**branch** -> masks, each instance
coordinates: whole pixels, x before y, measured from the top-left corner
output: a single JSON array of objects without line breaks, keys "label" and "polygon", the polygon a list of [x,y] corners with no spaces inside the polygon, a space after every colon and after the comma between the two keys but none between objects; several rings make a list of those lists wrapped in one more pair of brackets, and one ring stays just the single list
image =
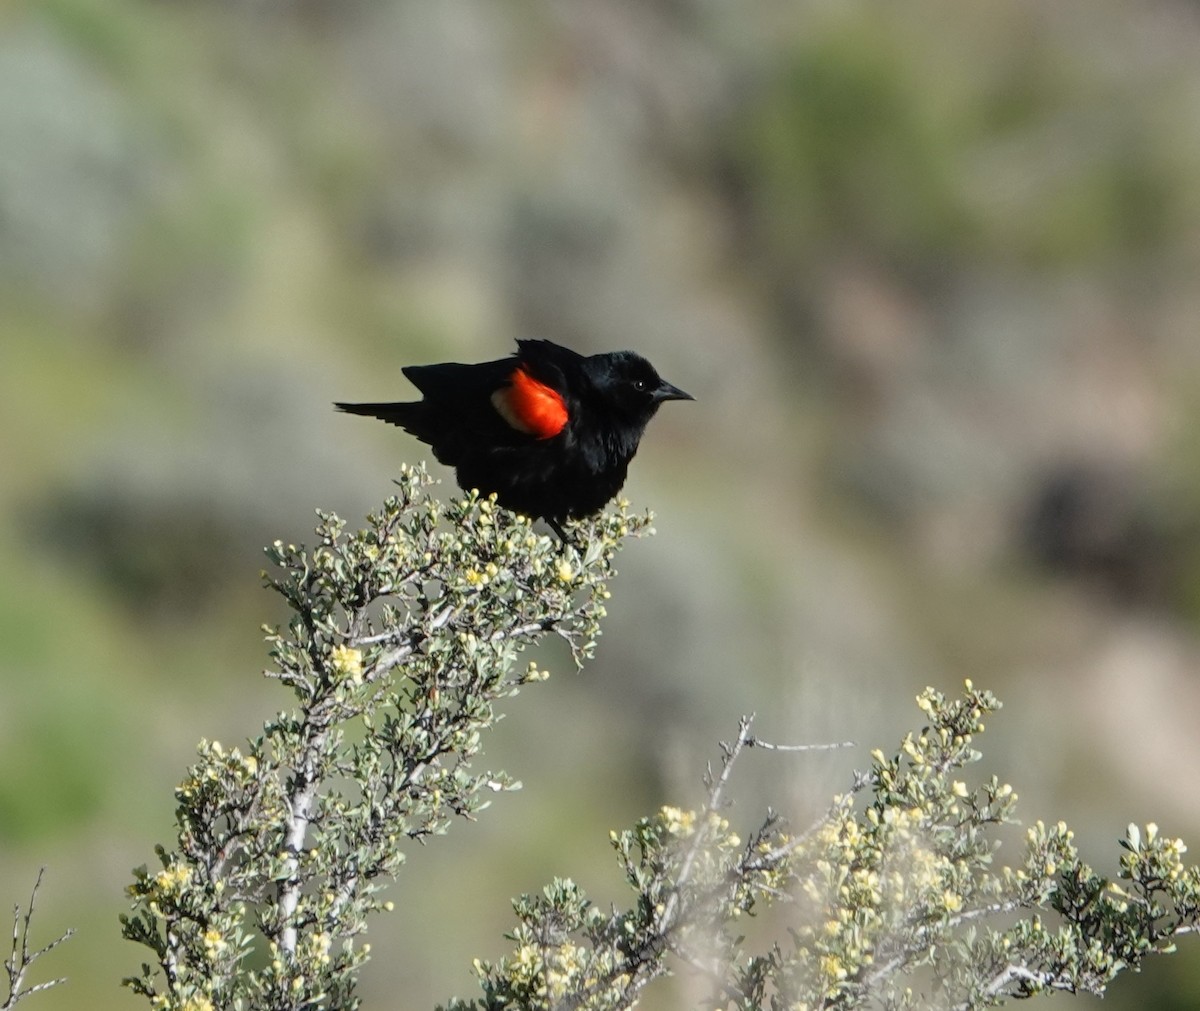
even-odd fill
[{"label": "branch", "polygon": [[[1015,997],[1026,996],[1043,989],[1057,990],[1075,993],[1077,989],[1069,978],[1064,978],[1052,972],[1038,972],[1016,964],[1008,964],[992,979],[982,991],[984,996],[992,1001],[1001,997],[1005,988],[1016,982],[1028,986],[1028,992],[1024,994],[1009,994]],[[954,1011],[969,1011],[978,1005],[969,1000],[955,1005]]]},{"label": "branch", "polygon": [[[824,814],[815,820],[801,833],[790,838],[784,843],[746,861],[743,869],[756,871],[771,867],[801,847],[833,817],[840,808],[839,804],[835,803],[828,808]],[[851,793],[856,794],[862,791],[871,782],[868,775],[856,771]]]},{"label": "branch", "polygon": [[856,746],[856,742],[850,741],[816,744],[782,745],[767,742],[755,737],[751,737],[745,743],[746,748],[758,748],[766,750],[790,752],[801,752],[834,750]]},{"label": "branch", "polygon": [[709,816],[719,809],[723,792],[736,760],[750,739],[750,730],[755,714],[741,716],[737,739],[731,744],[721,741],[722,761],[722,770],[715,780],[710,780],[710,792],[702,817],[686,854],[672,892],[659,919],[661,933],[664,938],[673,925],[673,920],[679,904],[679,898],[690,877],[693,864],[704,840]]},{"label": "branch", "polygon": [[74,928],[70,928],[58,937],[34,952],[29,950],[29,932],[38,892],[45,870],[40,868],[27,905],[23,914],[19,905],[14,906],[14,911],[11,954],[4,964],[8,979],[9,994],[4,1003],[0,1005],[0,1011],[14,1008],[19,1001],[32,994],[46,990],[65,982],[65,976],[22,989],[26,973],[37,959],[58,946],[74,934]]}]

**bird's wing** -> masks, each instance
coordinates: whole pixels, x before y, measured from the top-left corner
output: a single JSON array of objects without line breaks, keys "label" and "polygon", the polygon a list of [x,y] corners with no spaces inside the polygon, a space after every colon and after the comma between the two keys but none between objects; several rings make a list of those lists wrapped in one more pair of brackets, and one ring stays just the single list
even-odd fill
[{"label": "bird's wing", "polygon": [[582,363],[586,360],[583,356],[572,350],[547,340],[523,340],[517,340],[518,351],[516,356],[524,370],[543,384],[560,394],[565,400],[570,401],[578,397],[584,374]]},{"label": "bird's wing", "polygon": [[488,395],[507,381],[515,364],[513,357],[494,361],[470,364],[446,363],[403,367],[402,372],[426,397],[438,400],[470,398]]}]

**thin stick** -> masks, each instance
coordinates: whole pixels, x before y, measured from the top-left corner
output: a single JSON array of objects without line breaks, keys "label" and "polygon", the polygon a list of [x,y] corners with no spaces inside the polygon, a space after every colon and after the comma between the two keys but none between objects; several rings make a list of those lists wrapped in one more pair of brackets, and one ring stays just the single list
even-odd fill
[{"label": "thin stick", "polygon": [[817,744],[776,744],[767,742],[755,737],[751,737],[745,741],[745,747],[776,751],[793,752],[822,751],[854,747],[856,743],[851,741]]},{"label": "thin stick", "polygon": [[0,1005],[0,1011],[13,1008],[21,999],[65,982],[65,976],[22,989],[26,972],[38,958],[55,948],[74,934],[74,929],[69,929],[55,939],[36,951],[29,951],[29,933],[38,891],[45,870],[44,866],[39,871],[30,895],[27,907],[23,915],[19,905],[14,906],[11,955],[4,964],[8,979],[9,994],[4,1003]]}]

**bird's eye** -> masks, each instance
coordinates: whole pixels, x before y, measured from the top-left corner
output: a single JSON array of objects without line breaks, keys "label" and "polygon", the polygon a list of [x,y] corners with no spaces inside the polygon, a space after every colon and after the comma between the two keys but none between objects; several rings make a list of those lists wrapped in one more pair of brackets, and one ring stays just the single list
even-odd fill
[{"label": "bird's eye", "polygon": [[645,380],[641,379],[635,379],[633,385],[635,390],[639,391],[639,392],[643,391],[647,388],[647,384]]}]

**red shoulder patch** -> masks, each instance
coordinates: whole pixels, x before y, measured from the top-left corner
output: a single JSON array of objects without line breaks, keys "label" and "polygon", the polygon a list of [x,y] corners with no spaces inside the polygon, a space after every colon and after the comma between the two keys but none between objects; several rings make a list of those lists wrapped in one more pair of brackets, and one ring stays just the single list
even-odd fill
[{"label": "red shoulder patch", "polygon": [[529,375],[522,366],[518,366],[512,374],[508,385],[496,390],[491,399],[498,412],[511,427],[541,439],[551,438],[563,430],[568,420],[568,411],[562,396],[550,387]]}]

